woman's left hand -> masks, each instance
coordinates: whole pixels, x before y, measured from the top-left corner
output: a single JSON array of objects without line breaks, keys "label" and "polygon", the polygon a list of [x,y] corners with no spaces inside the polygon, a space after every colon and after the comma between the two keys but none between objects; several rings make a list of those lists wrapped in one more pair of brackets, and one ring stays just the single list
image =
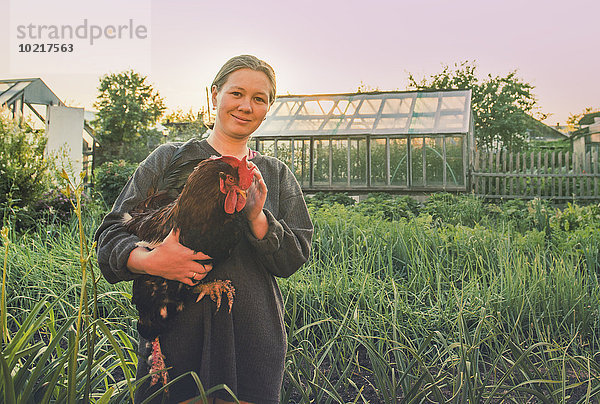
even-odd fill
[{"label": "woman's left hand", "polygon": [[254,170],[254,177],[253,182],[247,192],[247,198],[244,211],[248,220],[251,222],[257,218],[262,212],[268,191],[261,173],[257,166],[252,162],[248,162],[249,167]]},{"label": "woman's left hand", "polygon": [[254,180],[247,192],[246,204],[244,210],[252,231],[258,239],[262,239],[268,230],[268,222],[263,210],[267,195],[268,190],[261,173],[257,166],[253,162],[248,162],[249,166],[254,169]]}]

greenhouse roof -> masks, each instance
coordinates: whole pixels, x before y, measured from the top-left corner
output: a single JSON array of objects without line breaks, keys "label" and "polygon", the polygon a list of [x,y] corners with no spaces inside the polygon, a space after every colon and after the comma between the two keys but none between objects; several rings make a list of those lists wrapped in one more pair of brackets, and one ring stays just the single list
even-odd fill
[{"label": "greenhouse roof", "polygon": [[22,99],[24,103],[30,104],[53,105],[62,105],[62,103],[59,99],[46,85],[40,78],[32,78],[30,79],[18,79],[0,80],[0,105],[6,104],[10,105],[18,99]]},{"label": "greenhouse roof", "polygon": [[471,110],[471,90],[450,90],[445,91],[379,92],[365,93],[279,96],[272,106],[266,120],[255,133],[254,137],[267,137],[380,134],[384,135],[403,134],[469,133]]}]

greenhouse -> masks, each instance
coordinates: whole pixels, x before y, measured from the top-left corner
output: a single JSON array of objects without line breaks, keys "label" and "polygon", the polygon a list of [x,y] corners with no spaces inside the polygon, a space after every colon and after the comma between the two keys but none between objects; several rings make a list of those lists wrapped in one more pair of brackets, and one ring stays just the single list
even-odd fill
[{"label": "greenhouse", "polygon": [[266,120],[253,136],[257,150],[264,154],[274,156],[286,163],[295,174],[304,191],[357,191],[430,192],[434,190],[463,191],[467,189],[467,173],[473,141],[473,127],[470,90],[423,92],[390,92],[289,96],[279,96],[271,108]]}]

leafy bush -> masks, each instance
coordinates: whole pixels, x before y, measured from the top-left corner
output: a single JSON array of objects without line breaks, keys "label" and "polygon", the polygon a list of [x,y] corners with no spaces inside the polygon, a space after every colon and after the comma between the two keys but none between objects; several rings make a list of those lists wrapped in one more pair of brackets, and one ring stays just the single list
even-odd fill
[{"label": "leafy bush", "polygon": [[433,218],[445,223],[454,224],[461,224],[467,226],[473,226],[486,220],[488,212],[483,200],[472,195],[456,195],[443,192],[438,193],[433,193],[424,204],[424,212],[429,213]]},{"label": "leafy bush", "polygon": [[49,160],[44,157],[44,151],[47,140],[43,131],[34,130],[26,124],[20,124],[9,117],[7,111],[0,111],[0,206],[5,208],[9,205],[14,208],[27,208],[40,198],[40,196],[49,188],[50,178],[48,169],[50,164]]},{"label": "leafy bush", "polygon": [[[69,198],[58,188],[54,188],[42,195],[41,199],[36,202],[33,206],[32,216],[40,223],[46,223],[57,220],[61,222],[67,222],[71,217],[73,213],[73,205],[75,201],[73,197]],[[82,207],[86,207],[90,203],[90,198],[83,192],[81,201]]]},{"label": "leafy bush", "polygon": [[123,160],[112,162],[107,162],[101,165],[95,172],[95,189],[102,197],[107,205],[112,205],[127,182],[134,172],[138,164],[127,162]]},{"label": "leafy bush", "polygon": [[313,196],[306,198],[307,203],[313,207],[318,209],[326,205],[338,204],[346,206],[354,205],[356,201],[352,198],[346,193],[334,193],[318,192]]},{"label": "leafy bush", "polygon": [[357,209],[364,214],[373,216],[380,215],[389,220],[395,220],[402,217],[407,218],[413,218],[419,214],[420,204],[414,199],[409,196],[403,196],[397,197],[383,193],[372,193],[374,194],[369,194],[367,198],[359,203]]},{"label": "leafy bush", "polygon": [[515,199],[513,200],[508,200],[499,205],[499,211],[497,217],[498,219],[503,220],[507,222],[513,222],[522,228],[526,220],[528,214],[527,207],[527,201],[520,199]]},{"label": "leafy bush", "polygon": [[585,206],[580,206],[569,203],[563,211],[557,211],[553,221],[559,229],[567,232],[575,230],[588,225],[593,222],[600,223],[600,204]]}]

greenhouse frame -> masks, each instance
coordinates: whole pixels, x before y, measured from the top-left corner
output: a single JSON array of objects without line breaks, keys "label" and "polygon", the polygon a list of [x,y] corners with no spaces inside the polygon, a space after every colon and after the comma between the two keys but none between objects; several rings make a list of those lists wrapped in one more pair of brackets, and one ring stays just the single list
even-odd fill
[{"label": "greenhouse frame", "polygon": [[384,191],[402,193],[439,191],[464,191],[468,189],[468,174],[473,147],[473,122],[470,90],[450,90],[446,91],[379,92],[365,93],[279,96],[273,104],[265,121],[253,136],[256,149],[263,154],[274,156],[286,163],[295,175],[305,192],[328,191],[372,192]]}]

